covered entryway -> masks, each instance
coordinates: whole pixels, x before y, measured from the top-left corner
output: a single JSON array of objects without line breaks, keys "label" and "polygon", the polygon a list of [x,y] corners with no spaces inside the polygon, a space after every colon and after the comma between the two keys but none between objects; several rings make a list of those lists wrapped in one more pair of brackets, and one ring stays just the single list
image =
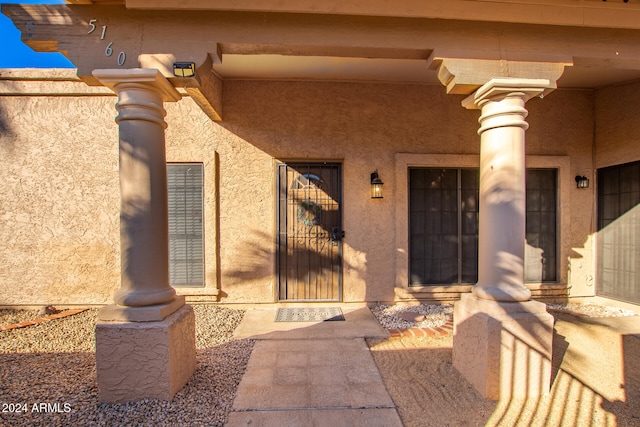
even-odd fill
[{"label": "covered entryway", "polygon": [[[354,1],[292,5],[283,0],[245,3],[167,0],[160,6],[148,0],[76,0],[83,4],[3,7],[29,43],[38,49],[65,51],[85,83],[110,87],[118,96],[119,155],[120,237],[107,235],[121,247],[104,253],[121,257],[120,288],[114,295],[114,305],[96,328],[97,376],[113,382],[98,385],[103,399],[126,400],[155,396],[155,386],[134,395],[148,379],[161,378],[170,399],[177,390],[175,375],[185,384],[195,367],[194,314],[169,285],[166,161],[203,163],[210,185],[204,191],[212,209],[205,211],[209,226],[210,267],[204,266],[204,280],[214,292],[186,291],[195,302],[215,295],[219,302],[244,304],[298,301],[343,301],[356,304],[418,299],[421,286],[408,287],[408,272],[419,272],[417,285],[429,285],[470,271],[459,267],[459,244],[440,261],[423,250],[424,267],[409,268],[408,217],[405,199],[408,167],[480,167],[477,282],[457,306],[453,364],[486,398],[509,395],[516,398],[546,394],[551,376],[553,320],[524,283],[524,257],[526,233],[525,155],[562,158],[570,174],[592,174],[603,150],[638,161],[631,144],[609,144],[602,113],[623,124],[636,96],[597,96],[590,90],[640,77],[639,8],[594,1],[580,7],[563,0],[543,14],[529,14],[532,0],[458,1],[445,6],[414,0],[405,8]],[[9,159],[11,191],[6,201],[21,200],[23,169],[52,147],[73,171],[84,154],[116,140],[111,117],[102,117],[104,103],[66,104],[59,135],[91,129],[89,148],[70,155],[50,137],[32,145],[30,138],[14,139],[4,148],[35,147],[20,163]],[[574,287],[593,271],[587,208],[593,205],[593,191],[581,193],[566,191],[560,201],[569,228],[559,252],[551,257],[572,266],[571,279],[557,286],[576,296],[582,293]],[[95,225],[73,223],[26,251],[20,241],[8,246],[9,258],[36,260],[32,254],[80,241],[73,251],[59,250],[61,262],[105,239],[81,240]],[[147,330],[160,321],[167,322],[162,340],[165,349],[189,350],[188,362],[177,366],[168,355],[161,370],[149,342],[162,342]],[[342,254],[341,164],[309,163],[309,159],[342,159],[349,194],[345,219],[351,239]],[[43,281],[16,264],[10,293],[26,286],[23,296],[30,299]],[[85,201],[86,191],[56,209],[76,219],[76,204],[89,213],[106,204]],[[40,221],[22,213],[25,204],[15,204],[8,223],[19,222],[17,237]],[[375,169],[386,183],[384,200],[368,200],[369,175]],[[0,118],[19,128],[25,120],[16,116],[30,105],[20,98]],[[55,97],[103,93],[65,84]],[[120,339],[126,328],[136,332],[136,354]],[[273,180],[275,158],[297,160],[277,167],[278,187],[258,185]],[[87,269],[84,258],[70,264],[68,278]],[[62,179],[79,183],[64,171],[51,168],[51,183]],[[529,128],[527,102],[531,111],[532,135],[525,151],[525,131]],[[88,294],[99,291],[100,275],[93,274]],[[616,137],[629,142],[637,131],[615,132]],[[55,285],[60,267],[46,259]],[[114,167],[103,170],[103,181],[115,181]],[[49,202],[40,206],[40,219],[51,217]],[[33,234],[36,239],[60,227],[53,224]],[[546,99],[558,85],[569,90]],[[547,235],[542,218],[534,233]],[[114,166],[114,151],[103,155]],[[129,369],[114,376],[110,367]],[[47,168],[31,167],[31,177]],[[427,259],[438,265],[427,273]],[[98,339],[104,329],[112,341]],[[451,206],[441,206],[439,211],[449,215]],[[540,218],[549,214],[540,203]],[[56,298],[65,291],[54,285]],[[348,278],[342,283],[342,263]],[[399,168],[396,158],[408,160]]]},{"label": "covered entryway", "polygon": [[337,163],[280,163],[278,167],[277,183],[278,187],[277,220],[277,251],[278,301],[340,301],[342,297],[342,221],[341,208],[342,190],[341,165]]}]

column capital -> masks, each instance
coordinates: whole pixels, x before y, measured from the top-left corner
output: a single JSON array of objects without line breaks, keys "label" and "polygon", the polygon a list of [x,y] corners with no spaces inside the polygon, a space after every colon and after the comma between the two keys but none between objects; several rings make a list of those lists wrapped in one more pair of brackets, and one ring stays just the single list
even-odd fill
[{"label": "column capital", "polygon": [[433,57],[433,67],[438,69],[438,78],[450,94],[470,94],[491,80],[504,78],[513,79],[541,79],[550,81],[551,90],[557,88],[556,83],[562,74],[566,66],[572,66],[571,62],[539,62],[504,60],[470,59],[458,58]]},{"label": "column capital", "polygon": [[152,122],[166,128],[167,124],[164,120],[166,113],[163,106],[165,101],[177,101],[182,97],[158,69],[108,69],[104,70],[94,70],[93,75],[98,81],[118,94],[118,101],[116,108],[119,114],[116,118],[116,123],[127,120],[142,120]]},{"label": "column capital", "polygon": [[546,79],[503,78],[502,78],[495,78],[490,80],[462,101],[462,106],[468,109],[474,109],[481,108],[486,102],[503,99],[508,96],[518,96],[525,102],[536,96],[542,97],[551,91],[556,88],[556,83]]},{"label": "column capital", "polygon": [[481,126],[478,132],[480,135],[490,129],[502,127],[519,127],[525,130],[529,127],[525,120],[528,114],[524,103],[535,96],[543,96],[546,90],[551,89],[553,85],[549,80],[541,79],[522,79],[500,78],[491,80],[481,87],[473,94],[462,101],[462,105],[468,109],[482,108],[482,114],[479,119]]},{"label": "column capital", "polygon": [[183,98],[180,94],[160,71],[156,69],[144,68],[136,68],[134,69],[97,69],[92,72],[93,76],[102,84],[117,93],[122,89],[124,84],[139,84],[159,94],[163,102],[175,102]]}]

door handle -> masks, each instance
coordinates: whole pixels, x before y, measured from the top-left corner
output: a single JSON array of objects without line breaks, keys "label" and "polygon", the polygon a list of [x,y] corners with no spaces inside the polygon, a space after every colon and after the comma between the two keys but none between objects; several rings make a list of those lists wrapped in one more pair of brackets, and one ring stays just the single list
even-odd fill
[{"label": "door handle", "polygon": [[340,229],[339,227],[332,227],[331,234],[331,240],[333,241],[337,241],[342,240],[345,236],[345,231]]}]

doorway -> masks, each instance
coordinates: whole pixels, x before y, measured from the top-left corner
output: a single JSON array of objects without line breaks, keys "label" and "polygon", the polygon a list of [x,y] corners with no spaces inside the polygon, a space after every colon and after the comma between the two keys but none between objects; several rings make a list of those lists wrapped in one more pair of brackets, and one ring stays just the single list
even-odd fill
[{"label": "doorway", "polygon": [[344,235],[342,228],[342,182],[341,163],[279,163],[277,170],[278,201],[277,206],[277,265],[278,301],[342,301],[342,239]]}]

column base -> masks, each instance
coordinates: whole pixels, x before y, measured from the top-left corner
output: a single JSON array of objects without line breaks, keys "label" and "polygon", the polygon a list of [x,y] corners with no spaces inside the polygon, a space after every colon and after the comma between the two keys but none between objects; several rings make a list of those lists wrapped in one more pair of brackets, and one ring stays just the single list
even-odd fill
[{"label": "column base", "polygon": [[96,361],[99,402],[107,402],[122,403],[144,398],[155,398],[169,401],[187,382],[195,370],[196,364],[195,335],[195,315],[191,306],[185,305],[161,321],[149,322],[115,322],[99,321],[96,326]]},{"label": "column base", "polygon": [[134,322],[147,322],[160,321],[176,311],[180,308],[185,305],[185,296],[177,296],[168,303],[156,305],[135,307],[127,306],[123,306],[115,304],[105,306],[98,312],[98,321]]},{"label": "column base", "polygon": [[548,394],[550,389],[553,330],[554,317],[547,313],[545,304],[533,301],[521,302],[499,302],[477,299],[474,295],[466,294],[455,304],[454,320],[453,366],[466,378],[485,399],[494,400],[511,397],[523,398],[539,396]]}]

